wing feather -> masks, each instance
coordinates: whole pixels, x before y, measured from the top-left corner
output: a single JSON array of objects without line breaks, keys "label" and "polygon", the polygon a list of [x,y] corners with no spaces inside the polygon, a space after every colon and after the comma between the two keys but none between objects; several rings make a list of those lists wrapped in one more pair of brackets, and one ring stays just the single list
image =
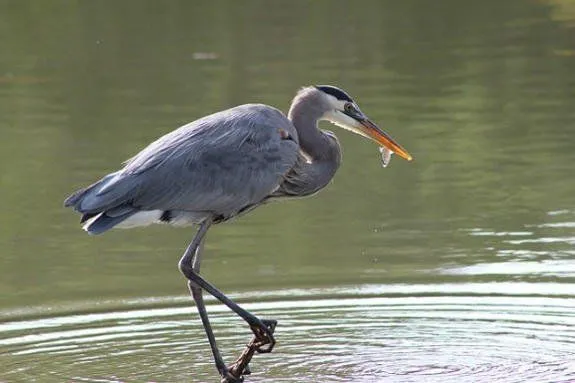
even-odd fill
[{"label": "wing feather", "polygon": [[285,175],[296,163],[298,152],[297,140],[284,140],[278,129],[288,130],[292,137],[298,137],[293,124],[279,111],[268,106],[251,104],[234,108],[208,116],[184,126],[160,138],[127,162],[124,168],[116,176],[114,185],[106,185],[108,194],[128,180],[133,187],[122,191],[122,200],[129,200],[131,205],[143,210],[168,210],[207,211],[225,215],[233,214],[246,206],[259,202],[276,189]]}]

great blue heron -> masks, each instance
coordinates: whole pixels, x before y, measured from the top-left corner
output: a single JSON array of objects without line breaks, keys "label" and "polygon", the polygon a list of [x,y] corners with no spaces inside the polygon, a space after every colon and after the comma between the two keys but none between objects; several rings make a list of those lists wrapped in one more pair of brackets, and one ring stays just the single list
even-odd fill
[{"label": "great blue heron", "polygon": [[[183,126],[161,137],[126,162],[122,169],[107,175],[97,182],[74,193],[66,199],[65,206],[72,207],[82,214],[83,227],[89,234],[100,234],[114,227],[132,227],[160,223],[179,225],[199,224],[198,230],[179,262],[179,269],[188,280],[189,289],[196,304],[211,347],[216,367],[224,382],[240,382],[249,371],[247,365],[254,352],[271,352],[275,342],[273,335],[276,321],[260,319],[242,308],[223,294],[199,274],[204,237],[211,225],[224,222],[276,198],[308,196],[324,188],[333,177],[341,162],[341,148],[333,132],[318,129],[318,121],[325,120],[370,139],[407,160],[413,159],[408,152],[367,118],[348,94],[335,86],[309,86],[300,90],[293,100],[287,117],[278,110],[270,106],[259,104],[242,105],[207,116]],[[226,366],[218,349],[201,294],[204,289],[246,321],[254,333],[254,338],[240,358],[230,366]]]}]

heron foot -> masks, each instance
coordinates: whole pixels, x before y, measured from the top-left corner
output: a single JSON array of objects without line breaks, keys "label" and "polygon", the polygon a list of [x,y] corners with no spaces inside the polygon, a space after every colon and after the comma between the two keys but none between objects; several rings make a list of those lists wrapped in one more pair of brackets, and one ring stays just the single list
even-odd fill
[{"label": "heron foot", "polygon": [[228,367],[226,367],[226,372],[223,376],[221,383],[230,383],[243,382],[244,378],[242,376],[251,374],[248,364],[251,360],[255,352],[254,341],[253,339],[246,347],[238,359]]},{"label": "heron foot", "polygon": [[251,356],[247,357],[247,360],[245,360],[245,350],[237,361],[232,364],[227,368],[228,371],[226,377],[222,379],[221,383],[230,383],[243,382],[245,375],[250,375],[251,371],[246,363],[247,363],[251,360]]},{"label": "heron foot", "polygon": [[268,353],[272,352],[276,342],[273,334],[277,325],[277,320],[268,320],[264,319],[255,325],[250,325],[251,330],[254,334],[254,338],[248,347],[253,344],[254,350],[258,353]]},{"label": "heron foot", "polygon": [[251,372],[248,365],[256,352],[259,353],[267,353],[271,352],[275,344],[275,340],[273,336],[277,322],[274,320],[259,320],[259,323],[250,325],[250,327],[254,333],[254,336],[250,342],[246,347],[238,359],[227,368],[226,374],[224,374],[221,383],[230,383],[243,382],[243,376],[251,374]]},{"label": "heron foot", "polygon": [[236,376],[229,371],[228,372],[224,374],[221,380],[221,383],[240,383],[244,382],[244,378],[243,375],[237,376]]}]

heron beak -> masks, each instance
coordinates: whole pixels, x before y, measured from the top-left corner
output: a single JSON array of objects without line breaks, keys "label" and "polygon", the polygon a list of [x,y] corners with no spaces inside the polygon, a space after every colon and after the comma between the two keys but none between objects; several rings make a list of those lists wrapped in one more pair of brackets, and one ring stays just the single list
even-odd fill
[{"label": "heron beak", "polygon": [[358,121],[360,124],[359,129],[370,138],[379,144],[387,148],[401,157],[410,162],[413,158],[410,154],[393,139],[376,125],[368,119],[366,118]]}]

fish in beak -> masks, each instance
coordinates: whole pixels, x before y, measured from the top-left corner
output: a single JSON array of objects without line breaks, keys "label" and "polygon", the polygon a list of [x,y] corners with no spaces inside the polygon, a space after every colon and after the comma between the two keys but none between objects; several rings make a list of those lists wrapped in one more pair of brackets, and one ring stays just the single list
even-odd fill
[{"label": "fish in beak", "polygon": [[[359,124],[355,126],[367,137],[379,144],[382,147],[388,149],[392,153],[396,154],[408,161],[412,161],[413,157],[401,146],[390,136],[382,130],[370,120],[366,118],[360,120],[356,120]],[[388,157],[391,158],[391,155]]]}]

